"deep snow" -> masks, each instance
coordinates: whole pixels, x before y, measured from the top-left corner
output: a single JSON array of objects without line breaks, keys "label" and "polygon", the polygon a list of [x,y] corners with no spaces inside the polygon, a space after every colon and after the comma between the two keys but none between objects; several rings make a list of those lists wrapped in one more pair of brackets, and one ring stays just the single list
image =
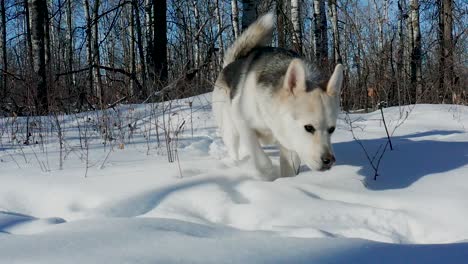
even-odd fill
[{"label": "deep snow", "polygon": [[[45,145],[23,145],[24,135],[16,131],[16,144],[11,143],[12,129],[5,130],[11,119],[1,119],[0,174],[0,263],[11,263],[305,263],[467,263],[468,256],[468,106],[426,105],[384,109],[395,151],[387,150],[381,162],[377,181],[372,180],[374,173],[360,145],[353,139],[348,118],[352,120],[353,130],[371,157],[386,143],[386,137],[379,113],[341,115],[333,140],[338,164],[328,172],[309,171],[305,167],[297,177],[280,179],[273,182],[258,181],[247,164],[236,164],[224,158],[226,153],[211,116],[209,94],[193,98],[172,102],[171,112],[164,116],[165,123],[170,117],[172,127],[176,128],[185,123],[177,143],[180,162],[167,163],[166,148],[157,146],[152,112],[162,110],[150,105],[127,105],[108,112],[115,128],[132,119],[132,134],[128,128],[125,134],[113,132],[113,148],[103,145],[98,132],[94,131],[98,113],[85,113],[75,116],[60,116],[67,149],[63,169],[59,171],[56,133],[51,129]],[[80,146],[77,124],[89,128],[89,152],[87,173],[85,152]],[[277,164],[278,150],[268,146],[267,151]],[[193,100],[193,109],[188,108],[187,100]],[[26,122],[24,117],[14,122]],[[159,115],[159,125],[163,120],[163,116]],[[146,139],[151,131],[149,145]],[[41,139],[34,135],[32,141]]]}]

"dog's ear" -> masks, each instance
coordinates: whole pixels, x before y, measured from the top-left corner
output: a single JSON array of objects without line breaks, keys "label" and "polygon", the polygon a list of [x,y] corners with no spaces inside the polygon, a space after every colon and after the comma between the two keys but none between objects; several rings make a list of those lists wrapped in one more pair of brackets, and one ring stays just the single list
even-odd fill
[{"label": "dog's ear", "polygon": [[327,94],[331,96],[339,96],[342,85],[343,77],[343,67],[341,64],[337,64],[332,75],[329,80],[327,84]]},{"label": "dog's ear", "polygon": [[305,67],[303,63],[300,59],[293,59],[289,65],[288,68],[285,78],[284,82],[284,86],[287,91],[293,94],[299,91],[300,90],[305,90],[306,88],[306,76]]}]

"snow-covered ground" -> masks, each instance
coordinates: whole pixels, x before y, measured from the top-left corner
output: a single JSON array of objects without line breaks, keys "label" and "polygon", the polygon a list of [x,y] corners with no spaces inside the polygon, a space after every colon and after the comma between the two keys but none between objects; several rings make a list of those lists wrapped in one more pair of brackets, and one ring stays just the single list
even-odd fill
[{"label": "snow-covered ground", "polygon": [[[309,171],[305,167],[298,176],[269,182],[257,180],[247,165],[235,165],[229,161],[212,119],[209,95],[202,95],[195,98],[173,102],[162,119],[162,106],[141,105],[121,106],[108,112],[108,121],[115,130],[106,132],[113,141],[104,145],[97,125],[101,114],[93,113],[58,117],[64,135],[63,167],[60,171],[55,117],[42,118],[43,124],[51,124],[48,133],[24,130],[26,118],[0,119],[0,263],[468,263],[468,107],[449,105],[418,105],[414,107],[390,108],[384,110],[395,150],[387,149],[380,163],[378,180],[373,181],[374,171],[361,146],[353,139],[349,119],[355,134],[376,164],[387,139],[379,111],[367,114],[341,115],[333,139],[337,165],[328,172]],[[173,128],[171,146],[178,146],[174,163],[168,163],[163,130],[159,129],[161,145],[157,146],[155,122],[167,122]],[[271,157],[278,164],[278,149],[267,147]],[[31,132],[30,145],[23,145],[27,132]],[[181,126],[181,131],[176,140],[175,131]],[[187,101],[194,101],[191,109]]]}]

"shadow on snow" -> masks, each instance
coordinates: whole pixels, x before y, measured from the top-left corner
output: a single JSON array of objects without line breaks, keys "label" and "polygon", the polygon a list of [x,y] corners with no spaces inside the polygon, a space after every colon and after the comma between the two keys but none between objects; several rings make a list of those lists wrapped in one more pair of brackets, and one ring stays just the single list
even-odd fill
[{"label": "shadow on snow", "polygon": [[[457,168],[463,167],[468,164],[468,142],[450,142],[420,139],[416,139],[428,136],[447,136],[465,132],[459,131],[445,131],[437,130],[432,131],[402,136],[392,137],[392,142],[395,149],[391,152],[389,147],[385,153],[378,170],[379,175],[376,181],[373,180],[374,174],[374,170],[366,158],[364,152],[357,142],[353,141],[336,143],[333,145],[337,158],[337,165],[348,165],[361,167],[359,173],[364,176],[368,184],[367,188],[374,190],[399,189],[406,188],[423,177],[434,174],[448,172]],[[381,149],[386,142],[387,138],[381,138],[361,141],[372,159],[376,151]],[[375,164],[380,154],[378,154],[374,163]]]}]

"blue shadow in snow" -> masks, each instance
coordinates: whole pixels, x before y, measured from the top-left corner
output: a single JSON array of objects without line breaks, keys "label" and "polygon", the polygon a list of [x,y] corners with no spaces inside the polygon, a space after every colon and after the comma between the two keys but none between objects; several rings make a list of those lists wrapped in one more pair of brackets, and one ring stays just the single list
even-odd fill
[{"label": "blue shadow in snow", "polygon": [[[448,136],[454,134],[467,133],[463,131],[443,131],[438,130],[396,137],[392,137],[392,141],[394,148],[393,152],[388,148],[382,159],[379,169],[379,175],[375,181],[373,180],[374,172],[366,157],[364,152],[357,142],[353,141],[337,143],[333,145],[337,158],[337,165],[349,165],[361,167],[359,173],[364,176],[367,184],[367,188],[374,190],[401,189],[409,186],[423,177],[434,174],[448,172],[457,168],[463,167],[468,164],[468,142],[447,142],[421,139],[417,141],[417,138],[429,136]],[[375,152],[387,141],[386,137],[381,139],[361,140],[362,143],[367,150],[371,159]]]}]

